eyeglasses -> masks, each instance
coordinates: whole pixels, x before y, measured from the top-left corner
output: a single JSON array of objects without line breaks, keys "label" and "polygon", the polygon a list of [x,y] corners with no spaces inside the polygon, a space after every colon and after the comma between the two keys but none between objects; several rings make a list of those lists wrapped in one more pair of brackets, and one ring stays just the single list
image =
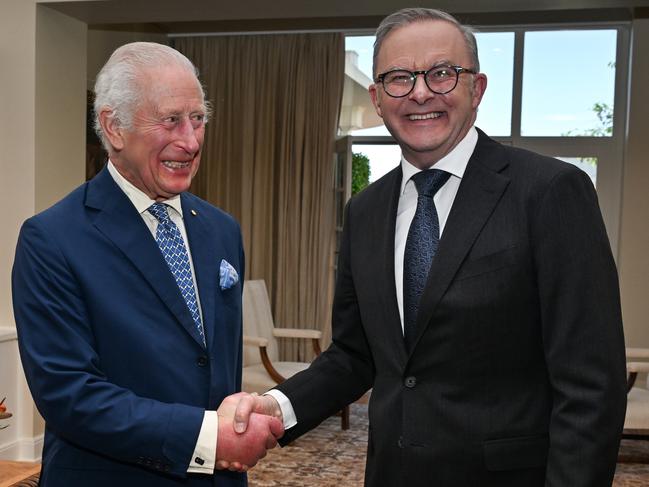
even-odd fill
[{"label": "eyeglasses", "polygon": [[398,98],[407,96],[413,91],[416,81],[417,75],[423,75],[426,85],[433,93],[440,94],[446,94],[454,90],[458,83],[459,75],[462,73],[476,74],[475,70],[452,65],[437,65],[425,71],[412,71],[400,69],[388,71],[379,75],[375,81],[377,83],[382,83],[384,89],[387,94],[392,97]]}]

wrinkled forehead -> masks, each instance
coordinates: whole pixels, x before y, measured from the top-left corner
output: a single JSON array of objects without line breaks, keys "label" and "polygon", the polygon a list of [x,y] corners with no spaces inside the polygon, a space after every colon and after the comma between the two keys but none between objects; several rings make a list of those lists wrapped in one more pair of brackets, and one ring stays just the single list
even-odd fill
[{"label": "wrinkled forehead", "polygon": [[141,95],[141,103],[166,111],[194,111],[205,107],[205,103],[203,90],[199,81],[193,72],[182,67],[172,67],[168,68],[155,68],[142,70],[141,76],[137,79]]}]

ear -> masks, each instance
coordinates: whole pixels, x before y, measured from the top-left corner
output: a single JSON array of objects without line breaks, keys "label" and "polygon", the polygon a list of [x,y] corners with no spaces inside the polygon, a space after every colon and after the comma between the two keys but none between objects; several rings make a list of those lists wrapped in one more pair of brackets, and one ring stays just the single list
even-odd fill
[{"label": "ear", "polygon": [[368,89],[370,97],[375,109],[378,116],[382,118],[382,112],[381,108],[380,95],[377,84],[374,83],[369,86]]},{"label": "ear", "polygon": [[124,130],[120,125],[118,120],[113,115],[113,111],[106,107],[101,110],[98,117],[103,132],[106,137],[114,149],[118,151],[124,148]]},{"label": "ear", "polygon": [[487,84],[487,76],[483,73],[478,73],[473,76],[472,107],[475,109],[477,109],[479,105],[486,90]]}]

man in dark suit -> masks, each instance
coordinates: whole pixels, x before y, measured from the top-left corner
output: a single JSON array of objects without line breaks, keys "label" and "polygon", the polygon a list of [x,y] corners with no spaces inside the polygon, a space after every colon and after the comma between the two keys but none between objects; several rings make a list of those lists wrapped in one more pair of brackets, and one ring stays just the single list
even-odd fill
[{"label": "man in dark suit", "polygon": [[593,186],[586,174],[571,165],[526,151],[501,145],[473,126],[487,80],[480,70],[473,32],[442,11],[408,8],[386,18],[378,28],[374,56],[375,83],[369,89],[374,106],[403,151],[402,164],[350,200],[346,210],[333,311],[333,344],[307,369],[262,397],[242,399],[235,418],[243,423],[250,409],[283,416],[287,430],[282,442],[290,442],[372,387],[365,485],[373,487],[475,487],[603,487],[611,484],[625,411],[625,360],[617,275]]},{"label": "man in dark suit", "polygon": [[110,486],[246,486],[246,474],[219,470],[219,462],[252,467],[282,432],[281,421],[256,414],[252,428],[241,436],[234,433],[232,422],[236,398],[223,399],[240,390],[242,333],[241,300],[244,260],[239,226],[231,216],[186,192],[199,165],[207,112],[203,91],[192,63],[175,50],[155,43],[132,43],[117,49],[100,73],[96,83],[96,127],[109,154],[107,168],[52,207],[26,221],[20,234],[13,271],[13,299],[22,361],[33,397],[46,422],[41,480],[41,487]]}]

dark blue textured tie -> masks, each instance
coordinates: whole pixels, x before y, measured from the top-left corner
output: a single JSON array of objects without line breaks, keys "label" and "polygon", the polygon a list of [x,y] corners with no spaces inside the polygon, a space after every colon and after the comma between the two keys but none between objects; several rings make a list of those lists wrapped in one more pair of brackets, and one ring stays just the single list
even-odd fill
[{"label": "dark blue textured tie", "polygon": [[190,312],[204,345],[205,345],[205,338],[199,310],[195,291],[191,267],[189,261],[187,249],[179,229],[169,216],[166,205],[161,203],[155,203],[147,209],[158,221],[155,239],[158,244],[167,264],[173,275]]},{"label": "dark blue textured tie", "polygon": [[404,338],[409,351],[416,336],[416,323],[421,296],[427,280],[432,261],[436,253],[439,241],[439,221],[433,198],[435,194],[448,179],[450,174],[441,170],[431,169],[417,173],[411,178],[415,184],[418,192],[417,208],[408,232],[404,256],[403,277],[404,325]]}]

